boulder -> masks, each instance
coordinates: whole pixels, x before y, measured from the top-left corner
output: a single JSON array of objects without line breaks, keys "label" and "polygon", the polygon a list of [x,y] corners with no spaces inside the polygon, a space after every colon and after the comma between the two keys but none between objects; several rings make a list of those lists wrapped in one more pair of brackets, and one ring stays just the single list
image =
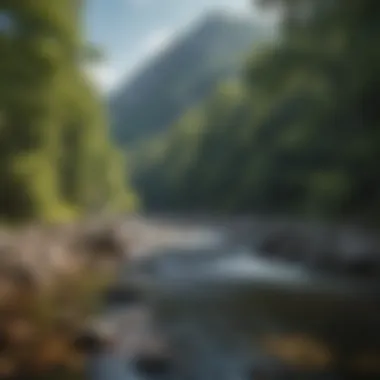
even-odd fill
[{"label": "boulder", "polygon": [[108,288],[104,295],[104,301],[109,305],[120,304],[124,306],[128,306],[138,304],[143,300],[143,296],[139,290],[132,287],[118,286],[115,286]]},{"label": "boulder", "polygon": [[81,353],[88,354],[92,354],[106,350],[112,345],[109,339],[101,336],[95,332],[87,329],[78,333],[73,342],[73,346],[76,351]]},{"label": "boulder", "polygon": [[98,227],[79,233],[73,243],[75,251],[79,251],[88,255],[95,259],[110,258],[118,260],[124,258],[128,248],[122,238],[118,234],[115,228],[109,227]]},{"label": "boulder", "polygon": [[287,261],[301,261],[305,259],[308,251],[310,248],[310,243],[306,237],[296,233],[292,231],[288,231],[279,231],[271,233],[267,236],[259,247],[259,251],[263,256],[286,260]]},{"label": "boulder", "polygon": [[173,368],[173,361],[168,355],[164,354],[156,354],[144,353],[137,356],[134,361],[134,365],[136,369],[137,373],[141,374],[148,377],[165,376],[169,375]]},{"label": "boulder", "polygon": [[359,257],[354,260],[348,260],[342,263],[343,270],[348,276],[365,279],[376,279],[380,280],[380,262],[374,258],[367,257],[363,253],[362,257]]}]

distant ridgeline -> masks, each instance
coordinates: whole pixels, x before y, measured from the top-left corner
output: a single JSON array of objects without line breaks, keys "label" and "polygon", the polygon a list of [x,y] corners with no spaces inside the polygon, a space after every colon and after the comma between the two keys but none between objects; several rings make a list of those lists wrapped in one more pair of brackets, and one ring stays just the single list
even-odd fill
[{"label": "distant ridgeline", "polygon": [[172,123],[191,107],[201,102],[213,92],[218,84],[223,80],[237,77],[240,73],[243,62],[255,41],[262,40],[268,36],[268,31],[246,19],[226,13],[216,11],[209,14],[189,30],[185,32],[166,49],[147,63],[132,80],[123,85],[111,95],[109,103],[113,135],[118,143],[130,147],[139,142],[144,142],[152,137],[167,131]]},{"label": "distant ridgeline", "polygon": [[[222,17],[208,19],[197,31],[178,42],[165,52],[131,83],[125,92],[119,92],[111,103],[113,115],[113,134],[120,143],[131,146],[132,180],[148,210],[239,212],[292,214],[360,221],[379,221],[380,193],[380,178],[378,171],[380,136],[380,56],[377,49],[380,36],[380,3],[372,0],[360,0],[327,2],[309,1],[310,9],[288,8],[280,27],[281,38],[267,38],[261,29],[241,21],[228,21]],[[253,50],[244,70],[239,71],[240,65],[231,65],[247,50]],[[126,113],[115,112],[122,104]],[[242,80],[235,80],[240,71]]]},{"label": "distant ridgeline", "polygon": [[132,194],[123,181],[124,170],[121,156],[112,146],[108,137],[106,117],[93,88],[84,77],[82,68],[94,55],[95,50],[86,44],[81,33],[82,2],[69,0],[10,1],[5,0],[0,3],[0,156],[0,219],[19,219],[65,220],[89,211],[106,211],[130,208],[133,202]]}]

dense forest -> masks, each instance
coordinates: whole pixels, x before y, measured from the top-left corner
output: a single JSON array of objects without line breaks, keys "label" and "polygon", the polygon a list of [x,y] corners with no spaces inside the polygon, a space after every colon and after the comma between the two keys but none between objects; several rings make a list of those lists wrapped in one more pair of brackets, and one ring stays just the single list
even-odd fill
[{"label": "dense forest", "polygon": [[83,37],[82,26],[83,0],[40,0],[36,1],[20,0],[2,0],[0,6],[0,124],[0,216],[2,220],[25,220],[32,219],[54,221],[66,220],[84,213],[129,209],[133,206],[134,196],[124,181],[123,156],[110,145],[108,135],[107,116],[101,106],[101,100],[92,86],[83,74],[83,68],[88,60],[96,59],[99,55],[94,47],[88,45]]},{"label": "dense forest", "polygon": [[167,134],[151,140],[133,156],[133,181],[147,208],[153,210],[277,213],[327,218],[374,221],[380,221],[380,179],[378,166],[380,155],[380,49],[380,4],[379,0],[293,1],[260,1],[263,7],[283,6],[279,38],[259,50],[255,49],[246,65],[243,83],[225,83],[203,104],[190,110],[173,125]]},{"label": "dense forest", "polygon": [[[231,42],[229,49],[223,49],[220,38],[212,38],[219,43],[214,56],[228,57],[226,69],[200,73],[200,87],[192,88],[189,81],[183,84],[185,98],[181,100],[181,115],[164,134],[143,141],[131,156],[132,183],[148,210],[247,212],[299,214],[323,217],[378,220],[380,179],[377,166],[380,133],[378,128],[380,103],[380,54],[378,48],[380,33],[380,4],[377,0],[295,1],[279,0],[275,1],[258,1],[262,6],[275,7],[281,4],[283,12],[278,39],[265,39],[265,46],[254,47],[243,71],[243,79],[236,79],[232,44],[241,53],[252,42],[245,34],[246,26],[235,30],[236,36],[242,33],[241,48]],[[96,50],[84,40],[82,28],[83,2],[78,0],[2,1],[0,7],[0,176],[0,219],[5,220],[63,220],[87,213],[129,210],[137,203],[125,174],[124,156],[110,143],[107,113],[93,87],[83,74],[83,67],[90,60],[97,58]],[[157,89],[150,102],[158,116],[172,111],[160,105],[164,98]],[[229,80],[219,84],[216,91],[199,105],[188,106],[214,88],[225,70],[231,73]],[[174,67],[165,70],[169,76],[160,87],[172,99],[176,92],[170,85],[178,75],[170,77]],[[219,58],[212,61],[209,54],[204,67],[218,67]],[[153,111],[144,109],[141,114],[151,122]],[[151,126],[165,131],[169,126],[159,125],[153,120]],[[136,130],[133,120],[129,116],[124,122]],[[224,29],[214,23],[214,34]],[[162,117],[161,124],[174,117]],[[191,48],[205,45],[194,43]]]}]

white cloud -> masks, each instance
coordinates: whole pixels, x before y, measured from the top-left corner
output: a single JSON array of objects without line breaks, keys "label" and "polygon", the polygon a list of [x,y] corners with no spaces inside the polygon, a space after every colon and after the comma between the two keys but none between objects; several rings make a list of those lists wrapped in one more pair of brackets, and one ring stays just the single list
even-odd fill
[{"label": "white cloud", "polygon": [[118,72],[111,65],[107,63],[101,63],[103,64],[91,65],[85,68],[85,72],[89,77],[92,82],[98,87],[101,92],[107,92],[111,90],[117,82],[119,78]]},{"label": "white cloud", "polygon": [[157,29],[150,33],[142,42],[140,56],[149,55],[153,55],[164,49],[169,45],[173,38],[174,33],[172,30],[164,29]]},{"label": "white cloud", "polygon": [[[101,91],[106,93],[115,88],[121,81],[125,81],[136,73],[142,62],[143,62],[164,50],[175,40],[178,34],[195,20],[198,19],[200,14],[210,9],[217,7],[221,7],[239,14],[247,16],[253,13],[257,15],[257,10],[252,5],[251,0],[203,0],[205,7],[201,9],[198,5],[199,10],[190,15],[187,23],[178,25],[175,22],[170,25],[163,25],[153,30],[147,29],[145,37],[135,43],[135,48],[129,50],[116,60],[87,68],[86,71],[97,86]],[[125,3],[136,7],[146,7],[154,1],[162,1],[160,0],[124,0]],[[174,2],[191,2],[195,0],[171,0]],[[259,17],[263,18],[261,14]]]},{"label": "white cloud", "polygon": [[229,2],[229,1],[224,4],[223,4],[226,9],[228,9],[232,10],[236,12],[244,12],[244,13],[253,11],[252,10],[252,2],[249,0],[236,0]]},{"label": "white cloud", "polygon": [[139,49],[136,49],[133,55],[127,54],[121,59],[113,65],[106,65],[90,68],[89,72],[90,76],[100,88],[106,93],[111,91],[121,83],[119,82],[124,82],[134,75],[141,65],[141,63],[154,56],[170,45],[174,40],[175,34],[174,30],[164,29],[157,29],[149,34],[141,41]]}]

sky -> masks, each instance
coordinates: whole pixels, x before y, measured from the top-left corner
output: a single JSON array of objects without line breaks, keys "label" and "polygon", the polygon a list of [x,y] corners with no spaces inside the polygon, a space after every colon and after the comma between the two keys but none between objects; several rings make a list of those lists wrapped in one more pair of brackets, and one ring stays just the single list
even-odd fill
[{"label": "sky", "polygon": [[99,65],[88,67],[87,71],[102,91],[107,92],[128,78],[144,60],[160,51],[185,27],[201,17],[206,12],[211,9],[222,8],[249,15],[253,14],[251,0],[87,0],[85,15],[85,28],[86,38],[99,46],[104,51],[106,60]]}]

